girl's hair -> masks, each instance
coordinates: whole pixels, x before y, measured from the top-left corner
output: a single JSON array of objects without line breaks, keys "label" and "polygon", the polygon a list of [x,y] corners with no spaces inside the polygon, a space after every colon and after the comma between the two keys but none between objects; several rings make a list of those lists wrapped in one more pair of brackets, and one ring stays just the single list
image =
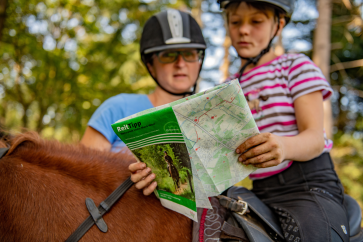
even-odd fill
[{"label": "girl's hair", "polygon": [[[257,9],[261,11],[267,15],[267,12],[270,11],[274,13],[274,17],[275,21],[277,19],[284,18],[286,14],[284,10],[272,4],[264,2],[256,1],[245,1],[246,4],[250,7]],[[227,20],[227,24],[229,21],[229,15],[230,13],[234,13],[239,6],[243,1],[238,1],[240,2],[232,2],[228,4],[225,8],[225,12]]]}]

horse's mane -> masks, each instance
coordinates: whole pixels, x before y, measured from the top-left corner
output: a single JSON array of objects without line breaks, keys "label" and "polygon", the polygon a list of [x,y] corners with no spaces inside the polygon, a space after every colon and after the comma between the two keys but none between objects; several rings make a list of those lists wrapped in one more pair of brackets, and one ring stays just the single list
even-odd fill
[{"label": "horse's mane", "polygon": [[[9,151],[0,161],[0,213],[3,217],[0,221],[0,241],[46,241],[65,240],[83,221],[89,215],[85,205],[85,197],[91,197],[98,206],[120,184],[129,176],[128,165],[136,160],[130,155],[93,150],[82,145],[71,145],[42,139],[34,131],[14,136],[6,141],[0,139],[0,147],[10,147]],[[176,241],[180,238],[190,238],[190,220],[162,207],[159,201],[154,196],[146,197],[139,191],[133,187],[123,196],[111,211],[105,215],[105,220],[108,224],[110,233],[103,234],[94,226],[84,237],[85,241],[116,240],[141,241],[145,240],[157,241],[174,227],[172,234]],[[141,234],[134,233],[141,229],[145,232]]]},{"label": "horse's mane", "polygon": [[[20,158],[30,163],[41,167],[50,171],[55,171],[71,177],[89,185],[97,189],[110,189],[115,182],[126,179],[130,175],[127,168],[130,163],[136,161],[129,155],[122,155],[115,153],[107,152],[103,152],[85,147],[82,145],[75,145],[63,144],[54,140],[44,140],[36,132],[29,132],[12,137],[8,141],[11,147],[6,155],[12,155]],[[2,146],[6,146],[6,142],[2,141]]]}]

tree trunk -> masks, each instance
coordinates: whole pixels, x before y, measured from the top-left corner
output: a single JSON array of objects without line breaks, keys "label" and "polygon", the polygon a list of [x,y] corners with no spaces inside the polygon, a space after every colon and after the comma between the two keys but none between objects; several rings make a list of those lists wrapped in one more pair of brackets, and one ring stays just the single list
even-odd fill
[{"label": "tree trunk", "polygon": [[225,39],[223,44],[224,52],[225,53],[223,59],[222,65],[220,66],[220,70],[222,73],[222,78],[220,81],[220,82],[224,82],[229,76],[229,67],[230,63],[229,58],[229,49],[231,45],[231,40],[226,30],[226,34]]},{"label": "tree trunk", "polygon": [[0,42],[2,38],[2,34],[5,23],[6,17],[6,12],[7,0],[0,0]]},{"label": "tree trunk", "polygon": [[[194,5],[191,11],[191,13],[192,17],[196,20],[202,30],[203,28],[203,23],[201,19],[202,10],[201,9],[202,0],[196,0],[195,2],[194,0]],[[200,89],[200,77],[198,77],[197,84],[196,88],[195,93],[198,93]]]},{"label": "tree trunk", "polygon": [[192,17],[196,20],[200,27],[201,28],[203,28],[203,23],[201,19],[202,10],[201,9],[202,0],[196,0],[194,3],[194,5],[191,11],[191,13]]},{"label": "tree trunk", "polygon": [[[321,69],[327,81],[330,82],[330,62],[331,40],[331,32],[332,10],[332,0],[318,0],[318,9],[319,15],[314,33],[313,50],[313,60],[317,66]],[[331,101],[329,100],[324,102],[324,127],[328,138],[332,138],[332,127],[333,123],[332,118],[332,112]]]}]

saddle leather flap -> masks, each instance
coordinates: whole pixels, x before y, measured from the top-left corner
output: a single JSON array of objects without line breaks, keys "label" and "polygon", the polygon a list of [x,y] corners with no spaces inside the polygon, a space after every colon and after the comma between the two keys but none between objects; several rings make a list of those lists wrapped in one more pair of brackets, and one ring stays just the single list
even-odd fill
[{"label": "saddle leather flap", "polygon": [[242,216],[236,213],[232,214],[242,227],[247,236],[248,237],[250,242],[275,242],[270,237],[265,230],[263,226],[259,221],[252,217],[248,215]]},{"label": "saddle leather flap", "polygon": [[315,197],[320,204],[324,204],[325,205],[320,207],[325,210],[325,213],[328,218],[331,228],[333,228],[337,234],[341,237],[343,241],[349,241],[349,226],[348,219],[346,213],[344,210],[338,203],[331,199],[328,199],[326,195],[321,193],[316,193]]},{"label": "saddle leather flap", "polygon": [[251,210],[267,225],[281,238],[284,238],[283,235],[280,225],[280,224],[277,217],[269,207],[265,204],[253,193],[249,190],[243,187],[237,187],[233,186],[228,190],[227,195],[227,196],[237,200],[239,200],[239,197],[243,199],[243,201],[247,202],[248,204],[249,209]]},{"label": "saddle leather flap", "polygon": [[344,197],[344,205],[347,211],[349,220],[350,236],[353,236],[361,232],[361,222],[362,218],[361,211],[359,204],[351,197],[349,195],[345,194]]},{"label": "saddle leather flap", "polygon": [[220,238],[223,239],[238,240],[244,242],[249,242],[249,241],[244,230],[238,227],[234,226],[230,224],[226,221],[224,221],[224,222],[221,229],[222,232]]}]

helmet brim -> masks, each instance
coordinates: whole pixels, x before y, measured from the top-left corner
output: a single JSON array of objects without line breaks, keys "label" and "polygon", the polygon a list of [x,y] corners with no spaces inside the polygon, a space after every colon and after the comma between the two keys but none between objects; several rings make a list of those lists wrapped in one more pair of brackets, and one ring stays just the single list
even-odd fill
[{"label": "helmet brim", "polygon": [[295,3],[294,1],[286,1],[288,2],[281,0],[227,0],[223,1],[223,0],[218,3],[220,3],[220,7],[221,9],[225,9],[230,3],[237,2],[261,2],[270,4],[275,6],[279,8],[285,12],[287,17],[290,19],[294,9]]},{"label": "helmet brim", "polygon": [[148,54],[154,52],[155,52],[172,49],[181,49],[179,48],[188,49],[201,49],[205,50],[206,49],[206,45],[202,44],[194,43],[180,43],[182,44],[164,45],[155,47],[147,49],[144,52],[144,54]]}]

